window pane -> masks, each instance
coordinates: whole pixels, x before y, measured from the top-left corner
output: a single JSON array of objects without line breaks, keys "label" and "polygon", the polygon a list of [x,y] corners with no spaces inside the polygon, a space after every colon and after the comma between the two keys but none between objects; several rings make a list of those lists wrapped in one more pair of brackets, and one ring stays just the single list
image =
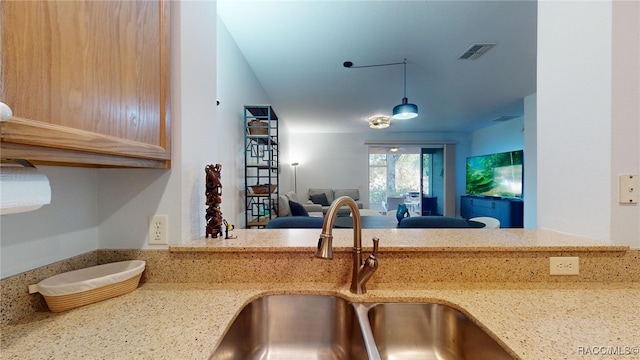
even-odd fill
[{"label": "window pane", "polygon": [[398,156],[395,162],[395,190],[395,194],[400,195],[406,194],[410,191],[419,191],[420,187],[420,154],[403,154]]},{"label": "window pane", "polygon": [[369,187],[371,191],[384,191],[386,187],[386,168],[382,167],[370,167],[369,182],[370,186]]},{"label": "window pane", "polygon": [[431,154],[425,153],[422,158],[423,168],[422,180],[423,182],[423,190],[422,190],[424,194],[431,194],[430,182],[431,164]]},{"label": "window pane", "polygon": [[375,166],[371,166],[369,170],[369,201],[371,205],[383,204],[381,203],[386,200],[386,167]]},{"label": "window pane", "polygon": [[386,165],[387,161],[386,160],[386,154],[370,154],[369,157],[369,164],[372,165]]}]

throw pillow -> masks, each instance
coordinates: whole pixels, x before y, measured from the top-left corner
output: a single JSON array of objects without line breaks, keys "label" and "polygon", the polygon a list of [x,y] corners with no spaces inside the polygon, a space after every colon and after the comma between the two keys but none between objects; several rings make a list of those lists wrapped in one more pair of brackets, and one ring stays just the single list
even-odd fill
[{"label": "throw pillow", "polygon": [[296,202],[289,200],[289,205],[291,212],[291,216],[309,216],[309,215],[305,208],[300,204]]},{"label": "throw pillow", "polygon": [[313,203],[322,205],[323,206],[327,206],[331,205],[328,201],[327,197],[325,193],[319,193],[321,194],[316,194],[310,195],[310,198]]}]

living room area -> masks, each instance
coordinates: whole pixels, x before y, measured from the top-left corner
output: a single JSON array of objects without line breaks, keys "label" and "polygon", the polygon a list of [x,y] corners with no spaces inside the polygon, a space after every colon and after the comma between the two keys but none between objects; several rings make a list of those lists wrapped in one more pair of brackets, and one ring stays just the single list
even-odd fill
[{"label": "living room area", "polygon": [[[536,128],[535,108],[536,104],[535,86],[521,97],[510,101],[514,113],[520,115],[505,121],[487,122],[481,128],[460,130],[412,131],[404,126],[416,122],[439,124],[443,122],[428,118],[431,106],[425,108],[418,119],[394,122],[388,129],[367,129],[366,119],[362,122],[343,119],[339,127],[328,128],[321,120],[301,127],[299,118],[324,118],[323,113],[331,114],[327,108],[323,111],[314,105],[310,113],[297,113],[292,117],[272,98],[275,94],[267,94],[251,65],[256,64],[246,57],[246,49],[241,48],[228,24],[218,19],[217,46],[218,50],[218,68],[233,71],[219,71],[217,82],[222,104],[217,109],[219,118],[233,119],[242,127],[243,119],[238,115],[243,105],[258,104],[271,104],[280,117],[279,136],[278,197],[293,191],[298,202],[305,205],[309,200],[309,189],[356,189],[362,209],[383,215],[396,209],[391,198],[400,198],[402,203],[408,206],[413,215],[421,215],[425,197],[436,201],[435,210],[430,210],[429,215],[460,217],[460,197],[465,195],[465,162],[467,157],[514,150],[525,150],[525,137],[534,137],[529,143],[535,144],[535,134],[523,130]],[[393,148],[445,149],[446,159],[440,169],[433,169],[427,181],[418,174],[418,180],[411,186],[400,186],[386,182],[382,191],[373,184],[370,158],[374,148],[389,150]],[[232,211],[236,219],[236,224],[241,226],[245,217],[243,206],[244,200],[239,198]],[[307,103],[311,94],[317,91],[310,88],[297,94],[300,104]],[[243,167],[242,156],[236,156],[234,168],[240,171]],[[387,73],[401,75],[401,68],[380,71],[380,76]],[[525,172],[525,177],[535,178],[535,166]],[[409,59],[408,71],[416,72],[416,63]],[[244,184],[237,183],[236,193],[242,197]],[[382,102],[394,104],[393,96],[385,97]],[[343,75],[352,74],[367,70],[347,70]],[[535,185],[535,180],[525,180],[524,186]],[[402,79],[394,75],[389,80],[390,84]],[[415,76],[406,77],[406,82],[415,82]],[[523,192],[535,197],[535,189]],[[335,70],[345,72],[338,63]],[[282,78],[283,84],[295,80]]]},{"label": "living room area", "polygon": [[[524,116],[506,121],[488,116],[484,120],[487,127],[468,131],[446,131],[444,119],[429,117],[429,112],[433,105],[420,106],[421,116],[418,120],[438,128],[432,131],[406,131],[399,122],[384,130],[366,130],[366,118],[333,117],[344,124],[344,128],[332,131],[323,126],[330,118],[326,110],[316,110],[318,105],[340,109],[352,100],[350,95],[330,104],[309,95],[314,88],[322,89],[319,84],[300,80],[301,73],[291,71],[291,61],[281,62],[288,72],[281,73],[276,83],[260,81],[251,65],[258,63],[244,57],[243,52],[223,23],[218,19],[217,46],[218,92],[221,102],[217,109],[218,122],[232,133],[242,128],[241,109],[243,104],[271,104],[280,111],[282,98],[279,93],[265,91],[280,83],[290,89],[302,82],[308,91],[299,91],[291,97],[305,110],[290,116],[282,112],[282,156],[280,168],[280,192],[295,191],[300,199],[306,200],[308,188],[358,188],[364,207],[369,207],[367,148],[365,142],[372,141],[400,144],[413,141],[449,141],[455,144],[454,164],[455,178],[445,186],[454,192],[450,209],[455,217],[460,215],[460,199],[465,193],[464,165],[466,157],[522,149],[525,155],[523,191],[525,226],[534,228],[543,223],[548,227],[587,234],[597,223],[584,220],[587,216],[564,217],[568,207],[580,214],[592,211],[571,206],[583,195],[577,191],[587,184],[596,188],[615,173],[608,167],[607,145],[594,147],[593,142],[585,143],[584,139],[607,133],[611,125],[628,124],[628,120],[617,117],[609,122],[596,119],[610,119],[608,98],[599,96],[604,89],[611,89],[610,78],[591,78],[588,86],[579,86],[583,73],[611,74],[611,65],[604,59],[611,56],[611,37],[604,34],[595,42],[603,54],[597,61],[576,63],[572,55],[584,45],[593,44],[591,36],[576,35],[569,38],[556,36],[560,26],[563,33],[569,31],[556,22],[559,17],[550,16],[558,9],[548,3],[537,6],[546,9],[538,17],[536,34],[539,38],[529,50],[537,70],[538,83],[531,91],[523,94],[519,100],[524,103]],[[226,188],[222,211],[239,225],[244,217],[242,193],[244,184],[239,181],[242,164],[239,150],[217,154],[213,158],[224,157],[227,171],[223,175]],[[343,86],[355,92],[368,86],[353,81],[356,71],[345,73],[340,65],[343,60],[374,62],[378,59],[356,58],[345,52],[338,54],[326,71],[340,71],[348,86]],[[580,187],[573,186],[574,174],[585,173],[580,161],[568,162],[558,155],[569,150],[580,149],[580,159],[603,159],[607,161],[592,161]],[[587,24],[602,23],[600,13],[593,12],[579,17]],[[401,96],[378,96],[388,112]],[[637,147],[637,142],[620,139],[625,132],[616,132],[616,140],[632,148]],[[598,192],[598,204],[610,209],[606,204],[608,191]],[[498,76],[491,82],[483,82],[485,89],[503,84]],[[312,125],[298,126],[298,119],[318,118]],[[599,112],[579,106],[586,100],[598,106]],[[294,188],[294,168],[288,165],[297,161],[297,192]],[[421,91],[409,91],[409,100],[419,104],[416,98]],[[452,91],[438,91],[441,100],[449,99]],[[564,79],[565,68],[573,69],[576,74]],[[408,73],[415,72],[417,68],[410,57]],[[389,84],[402,80],[398,71],[390,80]],[[345,129],[349,123],[359,127],[357,131]],[[417,76],[408,75],[409,86]],[[279,63],[264,64],[269,70]],[[615,168],[619,169],[622,160],[615,160]],[[558,204],[555,199],[572,199]],[[380,81],[376,72],[371,78]],[[236,133],[232,138],[237,139],[243,135]],[[568,62],[571,66],[557,67]],[[501,45],[495,49],[507,50]],[[583,3],[577,8],[588,7]],[[598,137],[598,144],[605,140]],[[567,117],[570,108],[572,116]]]},{"label": "living room area", "polygon": [[[399,207],[406,210],[408,216],[431,216],[443,214],[443,204],[438,202],[438,196],[442,201],[444,193],[444,149],[443,145],[406,146],[392,146],[368,144],[368,200],[361,196],[359,188],[346,189],[318,188],[310,188],[300,196],[294,191],[285,192],[286,199],[280,195],[278,203],[280,209],[278,216],[301,215],[296,211],[290,211],[287,207],[287,201],[302,204],[306,212],[314,216],[325,214],[332,201],[341,196],[348,196],[355,200],[362,216],[395,215]],[[299,162],[292,163],[294,174],[294,189],[297,189],[297,181]],[[365,208],[365,202],[369,205]]]},{"label": "living room area", "polygon": [[[333,133],[329,134],[299,133],[291,134],[286,142],[288,147],[287,153],[289,157],[282,166],[280,177],[281,189],[281,203],[285,194],[289,195],[286,201],[293,199],[306,206],[310,215],[320,216],[322,207],[321,200],[314,205],[310,195],[322,190],[350,189],[364,216],[389,215],[394,219],[397,206],[390,203],[386,192],[382,197],[371,190],[370,147],[380,148],[378,141],[400,147],[414,146],[418,143],[429,144],[432,148],[436,142],[449,143],[448,149],[453,158],[449,162],[453,174],[444,181],[444,168],[432,173],[432,177],[442,179],[442,188],[436,197],[439,199],[436,211],[426,214],[421,211],[424,204],[414,207],[411,197],[413,190],[420,191],[419,178],[416,188],[403,188],[400,182],[399,192],[390,197],[402,198],[400,203],[409,204],[410,216],[432,215],[460,217],[460,196],[465,194],[465,159],[472,155],[504,151],[512,149],[522,149],[524,140],[523,129],[525,117],[506,123],[501,123],[487,129],[475,132],[470,136],[464,134],[448,133],[445,142],[435,134],[399,134],[389,133],[387,139],[374,141],[375,145],[370,145],[373,141],[361,134],[353,133]],[[437,190],[432,188],[422,194],[433,195]],[[445,186],[454,194],[445,198]],[[322,146],[328,151],[312,151]],[[389,135],[398,136],[394,140]],[[424,139],[430,135],[432,140]],[[337,194],[345,195],[343,190]],[[288,164],[297,163],[295,167]],[[536,100],[534,95],[530,100]]]}]

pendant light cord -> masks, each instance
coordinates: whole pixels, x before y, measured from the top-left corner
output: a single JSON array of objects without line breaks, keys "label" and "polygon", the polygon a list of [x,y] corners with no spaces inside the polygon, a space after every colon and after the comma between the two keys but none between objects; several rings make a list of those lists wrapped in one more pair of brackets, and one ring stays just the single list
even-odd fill
[{"label": "pendant light cord", "polygon": [[351,61],[347,61],[343,63],[343,67],[348,68],[361,68],[378,67],[396,65],[400,65],[405,64],[406,67],[406,59],[402,62],[380,64],[364,65],[354,66],[352,62]]},{"label": "pendant light cord", "polygon": [[353,62],[349,61],[345,61],[343,64],[343,67],[348,68],[357,68],[378,67],[396,65],[403,65],[404,80],[403,87],[403,96],[401,104],[398,105],[393,108],[393,119],[410,119],[415,118],[418,114],[418,109],[416,105],[408,103],[407,92],[407,83],[406,78],[407,73],[406,70],[407,60],[405,57],[402,62],[379,64],[366,65],[354,66]]},{"label": "pendant light cord", "polygon": [[404,66],[404,98],[406,98],[406,69],[407,59],[405,58],[403,62],[402,62]]},{"label": "pendant light cord", "polygon": [[401,62],[392,63],[380,64],[364,65],[354,66],[352,61],[347,61],[343,63],[343,67],[348,68],[360,68],[379,67],[386,66],[399,65],[403,65],[404,67],[404,98],[406,98],[406,68],[407,60],[406,58]]}]

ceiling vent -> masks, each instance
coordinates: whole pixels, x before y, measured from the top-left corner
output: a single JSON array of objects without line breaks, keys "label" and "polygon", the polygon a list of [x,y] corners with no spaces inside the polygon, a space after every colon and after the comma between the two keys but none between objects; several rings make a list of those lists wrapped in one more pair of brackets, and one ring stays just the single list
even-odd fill
[{"label": "ceiling vent", "polygon": [[502,122],[514,119],[518,117],[519,116],[514,116],[510,115],[508,116],[499,116],[491,120],[493,122]]},{"label": "ceiling vent", "polygon": [[467,60],[473,60],[477,59],[490,50],[497,44],[494,43],[475,43],[461,55],[458,59]]}]

